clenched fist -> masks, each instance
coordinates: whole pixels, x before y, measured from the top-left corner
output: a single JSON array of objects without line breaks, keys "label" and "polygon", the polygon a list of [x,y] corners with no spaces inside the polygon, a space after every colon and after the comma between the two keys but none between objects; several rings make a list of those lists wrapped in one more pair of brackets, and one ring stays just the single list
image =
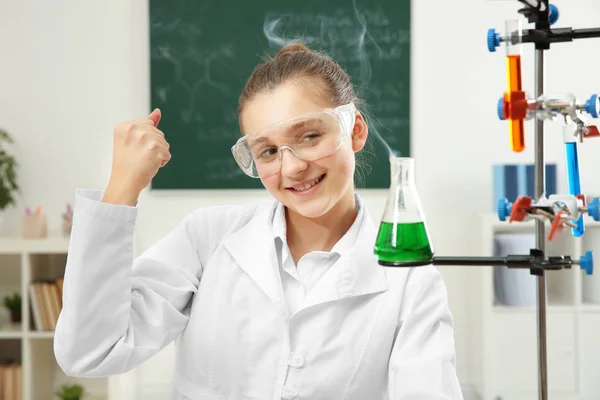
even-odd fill
[{"label": "clenched fist", "polygon": [[124,122],[117,124],[114,130],[113,159],[111,176],[102,202],[135,206],[141,191],[148,186],[160,168],[166,164],[170,159],[169,145],[165,139],[164,134],[157,127],[161,118],[160,109],[155,109],[147,118]]}]

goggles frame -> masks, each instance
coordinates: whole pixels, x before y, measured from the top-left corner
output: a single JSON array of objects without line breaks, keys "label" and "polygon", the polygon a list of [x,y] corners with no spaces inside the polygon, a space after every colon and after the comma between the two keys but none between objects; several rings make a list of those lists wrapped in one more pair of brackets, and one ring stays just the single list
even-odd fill
[{"label": "goggles frame", "polygon": [[[318,111],[305,114],[282,121],[272,124],[256,132],[245,135],[238,139],[231,149],[234,158],[239,166],[246,175],[253,178],[260,178],[253,156],[246,151],[248,147],[247,142],[249,138],[256,135],[296,121],[324,114],[332,116],[338,123],[341,129],[341,135],[340,142],[333,152],[335,152],[350,135],[355,121],[356,108],[353,102],[333,108],[328,108]],[[297,157],[298,157],[292,148],[287,145],[282,145],[278,147],[281,156],[281,150],[285,148],[289,149]]]}]

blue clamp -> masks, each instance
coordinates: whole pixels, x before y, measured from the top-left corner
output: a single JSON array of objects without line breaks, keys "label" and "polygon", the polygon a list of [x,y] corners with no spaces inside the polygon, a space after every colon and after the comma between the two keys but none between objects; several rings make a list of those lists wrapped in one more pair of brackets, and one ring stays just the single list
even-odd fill
[{"label": "blue clamp", "polygon": [[[487,33],[487,47],[490,52],[495,52],[496,48],[500,46],[501,39],[500,35],[494,28],[490,28]],[[559,17],[559,10],[554,4],[550,4],[549,9],[549,18],[548,20],[550,25],[554,24],[558,21]]]},{"label": "blue clamp", "polygon": [[587,275],[592,275],[593,273],[593,253],[592,251],[588,251],[580,257],[579,264],[581,269],[585,271]]},{"label": "blue clamp", "polygon": [[501,198],[500,200],[499,198],[497,205],[497,209],[498,217],[500,221],[506,221],[506,217],[510,215],[511,213],[512,207],[512,203],[510,202],[505,198]]},{"label": "blue clamp", "polygon": [[497,31],[493,28],[492,28],[488,30],[487,35],[487,45],[489,52],[495,52],[496,48],[500,46],[500,34],[496,32]]},{"label": "blue clamp", "polygon": [[600,198],[595,198],[590,202],[588,202],[587,209],[588,214],[596,221],[600,221]]},{"label": "blue clamp", "polygon": [[584,110],[593,118],[598,118],[598,117],[600,113],[600,99],[597,94],[593,94],[585,103],[584,106]]},{"label": "blue clamp", "polygon": [[550,4],[549,8],[549,24],[552,25],[556,23],[558,21],[559,17],[559,11],[557,7],[553,4]]},{"label": "blue clamp", "polygon": [[497,105],[497,114],[499,119],[501,120],[505,120],[504,115],[504,104],[503,97],[500,97],[498,102]]}]

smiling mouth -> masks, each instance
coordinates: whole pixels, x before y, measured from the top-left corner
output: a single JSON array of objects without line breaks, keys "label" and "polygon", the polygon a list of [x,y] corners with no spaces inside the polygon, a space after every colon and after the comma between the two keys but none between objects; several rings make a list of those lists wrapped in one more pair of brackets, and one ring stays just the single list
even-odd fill
[{"label": "smiling mouth", "polygon": [[305,184],[292,186],[285,189],[297,192],[303,192],[308,190],[322,181],[326,175],[325,173],[317,178]]}]

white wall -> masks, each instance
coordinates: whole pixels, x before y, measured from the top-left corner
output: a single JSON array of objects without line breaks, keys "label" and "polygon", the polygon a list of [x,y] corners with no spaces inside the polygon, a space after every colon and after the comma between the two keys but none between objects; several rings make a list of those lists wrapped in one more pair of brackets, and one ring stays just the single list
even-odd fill
[{"label": "white wall", "polygon": [[[60,215],[76,187],[104,187],[110,174],[112,128],[117,121],[144,116],[149,110],[148,22],[146,2],[119,1],[87,2],[70,1],[56,2],[6,0],[0,3],[0,47],[2,54],[0,65],[0,125],[14,135],[17,142],[14,151],[20,163],[19,175],[22,191],[19,207],[8,212],[5,234],[19,234],[18,218],[24,205],[42,204],[49,215],[50,230],[59,230]],[[517,17],[518,1],[469,0],[451,1],[413,0],[412,154],[417,158],[418,187],[438,255],[469,255],[475,252],[477,212],[492,210],[491,164],[504,162],[533,162],[533,124],[527,123],[526,150],[519,155],[509,150],[507,126],[495,118],[495,104],[505,87],[504,51],[492,54],[486,51],[486,32],[489,27],[503,28],[505,19]],[[146,248],[194,208],[213,204],[251,202],[265,198],[267,194],[260,192],[220,191],[157,193],[145,191],[137,229],[140,249]],[[546,92],[570,91],[583,98],[600,89],[598,74],[600,40],[582,40],[574,43],[555,45],[546,57]],[[455,318],[459,376],[466,384],[477,367],[470,358],[469,345],[472,330],[467,324],[478,321],[470,313],[469,305],[480,300],[470,295],[470,268],[442,268]],[[563,0],[554,2],[562,9],[560,26],[595,27],[600,13],[600,3],[596,0]],[[600,149],[600,139],[587,141],[580,151],[582,187],[586,193],[600,193],[600,180],[596,178],[595,159]],[[547,160],[560,164],[559,188],[565,190],[560,123],[546,126]],[[361,190],[374,219],[381,215],[386,192]],[[525,90],[533,91],[533,49],[526,45],[523,60]],[[164,380],[164,370],[155,368],[171,358],[167,353],[161,362],[154,360],[139,371],[145,383],[153,376]]]}]

